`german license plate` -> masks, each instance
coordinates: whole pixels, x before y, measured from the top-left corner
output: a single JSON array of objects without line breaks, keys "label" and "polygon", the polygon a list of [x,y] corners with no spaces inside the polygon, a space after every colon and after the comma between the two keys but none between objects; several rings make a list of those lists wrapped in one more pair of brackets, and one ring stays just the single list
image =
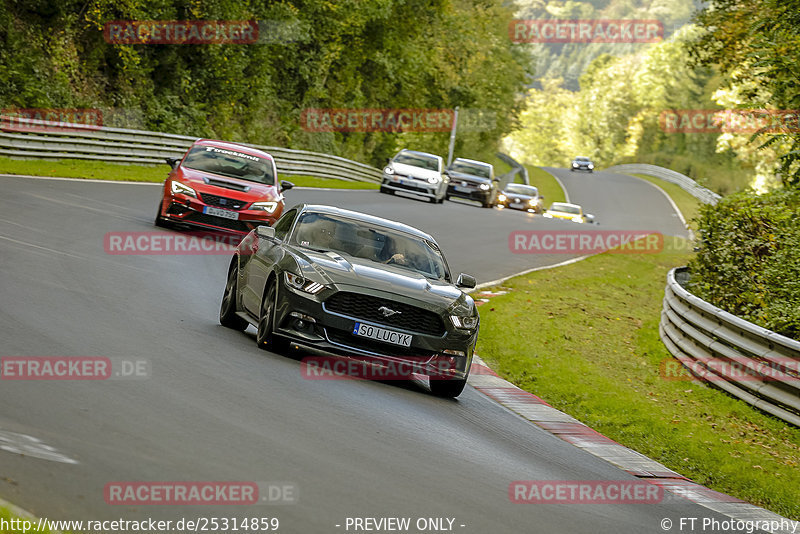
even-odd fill
[{"label": "german license plate", "polygon": [[470,193],[471,191],[472,190],[468,187],[460,186],[454,186],[455,191],[459,192]]},{"label": "german license plate", "polygon": [[239,213],[234,211],[205,206],[203,210],[203,213],[210,215],[233,220],[239,220]]},{"label": "german license plate", "polygon": [[402,346],[409,347],[412,339],[412,335],[396,332],[375,326],[357,322],[354,327],[353,334],[359,336],[383,342]]},{"label": "german license plate", "polygon": [[522,203],[512,203],[511,202],[510,207],[518,209],[520,209],[524,207],[524,204]]}]

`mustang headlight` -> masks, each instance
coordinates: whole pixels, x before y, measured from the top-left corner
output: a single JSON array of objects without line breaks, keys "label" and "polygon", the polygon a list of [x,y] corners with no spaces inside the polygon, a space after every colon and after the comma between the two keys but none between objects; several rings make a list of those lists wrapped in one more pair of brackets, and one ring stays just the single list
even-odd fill
[{"label": "mustang headlight", "polygon": [[392,175],[396,173],[395,172],[394,169],[390,166],[388,166],[384,168],[383,172],[388,175]]},{"label": "mustang headlight", "polygon": [[473,330],[477,327],[479,319],[477,316],[467,316],[451,315],[450,317],[453,324],[456,328],[468,330]]},{"label": "mustang headlight", "polygon": [[250,209],[259,210],[263,210],[269,213],[273,213],[276,209],[278,205],[278,202],[270,201],[264,202],[256,202],[251,205]]},{"label": "mustang headlight", "polygon": [[285,274],[286,285],[296,290],[311,294],[318,294],[325,286],[322,284],[306,279],[301,276],[286,271]]},{"label": "mustang headlight", "polygon": [[171,190],[172,194],[183,194],[197,198],[196,191],[192,188],[180,182],[172,180],[171,185]]}]

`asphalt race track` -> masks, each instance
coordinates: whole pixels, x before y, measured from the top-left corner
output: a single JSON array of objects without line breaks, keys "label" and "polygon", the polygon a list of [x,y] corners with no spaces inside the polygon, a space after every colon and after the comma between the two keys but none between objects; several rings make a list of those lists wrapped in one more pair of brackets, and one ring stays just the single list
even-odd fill
[{"label": "asphalt race track", "polygon": [[[509,484],[516,480],[635,480],[632,476],[530,424],[469,387],[456,401],[432,397],[423,385],[303,379],[297,358],[257,350],[252,327],[245,335],[220,327],[217,317],[229,255],[108,255],[103,248],[107,231],[151,231],[160,186],[2,177],[3,194],[0,198],[0,335],[2,356],[97,356],[149,362],[149,377],[138,380],[66,381],[0,381],[0,497],[48,519],[171,519],[207,517],[278,517],[282,532],[312,533],[345,532],[346,517],[454,517],[453,530],[465,533],[657,533],[664,517],[722,517],[688,501],[655,504],[559,505],[513,504],[508,497]],[[487,210],[459,200],[436,205],[408,197],[357,191],[287,191],[287,202],[328,203],[414,224],[436,236],[454,272],[468,272],[484,282],[569,258],[563,255],[511,254],[507,237],[513,230],[575,229],[576,225],[508,210]],[[670,235],[686,235],[667,200],[657,189],[635,178],[599,172],[585,175],[555,169],[573,200],[595,215],[600,226],[584,225],[582,229],[656,230]],[[236,506],[113,506],[104,501],[104,485],[117,481],[252,481],[293,485],[299,494],[296,504]],[[17,453],[24,444],[40,454]]]}]

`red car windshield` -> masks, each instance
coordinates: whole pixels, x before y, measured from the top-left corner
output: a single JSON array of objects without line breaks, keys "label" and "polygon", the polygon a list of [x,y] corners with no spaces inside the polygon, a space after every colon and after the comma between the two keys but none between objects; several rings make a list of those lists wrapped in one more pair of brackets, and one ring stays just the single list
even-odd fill
[{"label": "red car windshield", "polygon": [[228,177],[241,179],[271,185],[276,185],[276,178],[274,174],[272,162],[264,158],[236,151],[210,146],[197,146],[190,151],[183,162],[183,166],[192,169]]}]

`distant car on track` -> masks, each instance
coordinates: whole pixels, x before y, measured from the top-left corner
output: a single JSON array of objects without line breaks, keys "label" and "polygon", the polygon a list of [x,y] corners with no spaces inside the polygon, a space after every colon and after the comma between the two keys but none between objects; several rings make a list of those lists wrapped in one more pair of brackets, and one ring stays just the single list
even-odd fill
[{"label": "distant car on track", "polygon": [[576,204],[554,202],[550,207],[543,215],[545,218],[553,218],[569,220],[573,222],[580,223],[594,222],[594,216],[590,214],[584,214],[582,207]]},{"label": "distant car on track", "polygon": [[273,227],[262,226],[249,233],[240,243],[229,266],[227,282],[220,310],[220,324],[243,331],[249,323],[257,327],[256,341],[260,348],[280,349],[291,343],[357,359],[364,359],[386,365],[395,362],[411,361],[425,368],[419,373],[429,375],[432,393],[453,398],[461,393],[467,380],[479,329],[479,317],[475,303],[462,289],[475,287],[475,279],[464,273],[453,279],[443,255],[432,236],[410,226],[370,215],[328,206],[301,204],[287,211]]},{"label": "distant car on track", "polygon": [[490,208],[496,205],[498,192],[498,181],[495,177],[493,165],[484,162],[462,158],[456,158],[447,169],[447,174],[450,179],[446,198],[456,197],[479,201],[484,208]]},{"label": "distant car on track", "polygon": [[594,167],[593,162],[587,157],[579,156],[574,159],[571,164],[571,171],[587,171],[592,174]]},{"label": "distant car on track", "polygon": [[447,193],[449,179],[444,170],[444,163],[440,156],[428,153],[403,149],[391,159],[384,169],[382,182],[380,186],[380,193],[395,194],[397,191],[416,194],[427,198],[434,203],[442,203]]},{"label": "distant car on track", "polygon": [[523,184],[512,183],[505,186],[498,196],[498,206],[513,209],[517,209],[540,214],[543,212],[543,204],[544,196],[540,195],[537,187]]},{"label": "distant car on track", "polygon": [[209,229],[245,234],[259,225],[271,225],[280,217],[284,208],[283,192],[294,187],[290,181],[279,181],[273,158],[265,152],[242,145],[214,140],[202,139],[195,142],[187,151],[183,158],[165,158],[172,169],[165,181],[155,220],[156,226],[165,227],[178,223]]}]

